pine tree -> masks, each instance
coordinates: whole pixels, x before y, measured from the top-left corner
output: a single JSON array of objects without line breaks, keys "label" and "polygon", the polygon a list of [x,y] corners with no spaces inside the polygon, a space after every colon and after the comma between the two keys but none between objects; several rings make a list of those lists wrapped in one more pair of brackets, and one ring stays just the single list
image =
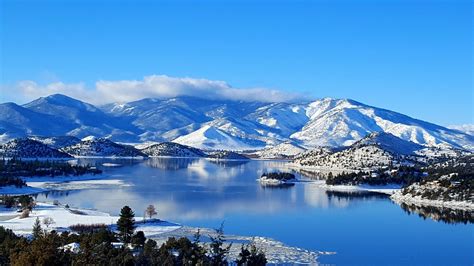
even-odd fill
[{"label": "pine tree", "polygon": [[129,206],[124,206],[121,210],[120,217],[118,221],[117,222],[117,227],[120,235],[122,239],[125,243],[129,243],[134,232],[135,226],[134,212],[132,210]]},{"label": "pine tree", "polygon": [[227,265],[227,256],[230,250],[232,244],[230,244],[226,246],[224,246],[225,238],[223,228],[223,224],[221,224],[220,228],[216,229],[216,236],[208,236],[211,240],[210,247],[210,264],[215,266],[220,265]]},{"label": "pine tree", "polygon": [[35,239],[37,239],[41,237],[42,235],[42,231],[40,219],[37,217],[33,226],[33,230],[32,231],[34,240]]}]

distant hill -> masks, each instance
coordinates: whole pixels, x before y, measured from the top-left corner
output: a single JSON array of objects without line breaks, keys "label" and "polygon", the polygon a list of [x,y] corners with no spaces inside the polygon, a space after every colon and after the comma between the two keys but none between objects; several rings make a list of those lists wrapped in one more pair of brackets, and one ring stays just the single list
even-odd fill
[{"label": "distant hill", "polygon": [[44,144],[38,141],[26,138],[18,138],[10,141],[4,144],[0,145],[0,156],[9,158],[13,157],[24,158],[72,158],[69,154],[59,151]]}]

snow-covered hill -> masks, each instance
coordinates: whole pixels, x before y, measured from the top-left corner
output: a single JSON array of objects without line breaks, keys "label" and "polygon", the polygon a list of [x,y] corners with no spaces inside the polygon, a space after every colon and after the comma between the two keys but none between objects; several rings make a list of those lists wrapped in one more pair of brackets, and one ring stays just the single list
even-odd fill
[{"label": "snow-covered hill", "polygon": [[348,169],[353,170],[366,169],[370,169],[394,165],[410,165],[416,163],[416,152],[424,148],[423,146],[412,142],[406,141],[387,133],[382,133],[372,133],[345,149],[338,151],[333,151],[325,149],[317,149],[301,154],[295,158],[294,163],[301,166],[312,167],[327,169]]},{"label": "snow-covered hill", "polygon": [[76,144],[80,142],[81,140],[75,137],[71,136],[61,136],[49,137],[33,136],[29,138],[32,139],[42,143],[52,148],[57,149],[58,149]]},{"label": "snow-covered hill", "polygon": [[82,138],[89,135],[108,138],[114,141],[131,143],[146,142],[174,142],[204,149],[227,149],[231,150],[258,149],[287,142],[291,142],[306,148],[321,146],[335,147],[349,146],[373,132],[385,132],[407,141],[426,146],[443,148],[450,147],[474,150],[474,136],[465,133],[412,118],[395,112],[366,105],[352,100],[323,98],[312,102],[288,103],[275,103],[208,100],[192,97],[180,97],[165,99],[148,99],[127,103],[115,103],[98,107],[61,95],[56,94],[38,99],[22,106],[11,103],[0,104],[0,139],[35,135],[46,136],[57,136],[64,135]]},{"label": "snow-covered hill", "polygon": [[103,138],[86,137],[76,144],[62,148],[59,150],[76,157],[88,156],[107,157],[145,157],[148,156],[131,146],[124,145],[118,144],[107,139]]},{"label": "snow-covered hill", "polygon": [[59,151],[44,144],[35,140],[27,138],[19,138],[10,141],[4,144],[0,145],[0,157],[4,157],[9,158],[13,157],[26,158],[70,158],[71,156],[63,152]]},{"label": "snow-covered hill", "polygon": [[140,151],[149,156],[156,157],[160,156],[181,157],[205,157],[206,155],[205,153],[198,149],[172,142],[163,142],[165,143],[154,144],[143,149]]},{"label": "snow-covered hill", "polygon": [[211,151],[207,153],[207,157],[211,159],[220,160],[248,160],[249,158],[245,156],[235,152],[229,151]]},{"label": "snow-covered hill", "polygon": [[268,147],[259,151],[255,152],[255,155],[260,158],[269,159],[284,159],[293,158],[293,157],[306,151],[306,149],[298,145],[294,144],[290,142],[285,142],[272,147]]},{"label": "snow-covered hill", "polygon": [[342,170],[346,169],[350,170],[371,169],[389,166],[424,164],[431,163],[470,154],[468,151],[451,148],[426,147],[419,144],[401,139],[389,133],[378,132],[370,134],[346,148],[332,150],[325,148],[317,148],[298,155],[294,159],[295,164],[306,167],[312,167],[326,169],[338,169]]}]

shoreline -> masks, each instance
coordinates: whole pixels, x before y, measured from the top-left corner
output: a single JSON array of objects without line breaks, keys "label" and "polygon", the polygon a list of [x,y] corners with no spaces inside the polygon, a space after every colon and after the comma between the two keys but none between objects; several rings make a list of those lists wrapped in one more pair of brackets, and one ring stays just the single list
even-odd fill
[{"label": "shoreline", "polygon": [[[78,224],[106,224],[111,231],[115,229],[118,216],[113,216],[107,213],[95,210],[78,208],[73,207],[67,208],[63,205],[56,205],[45,202],[38,202],[36,206],[27,218],[20,219],[20,214],[16,212],[15,208],[10,209],[0,208],[0,226],[10,229],[16,234],[28,237],[32,234],[33,225],[37,218],[42,219],[46,217],[52,218],[55,223],[50,226],[47,231],[56,230],[57,232],[72,231],[69,227]],[[269,263],[286,264],[318,264],[318,258],[322,255],[332,255],[336,252],[313,251],[301,248],[286,245],[282,242],[267,237],[255,236],[245,236],[225,234],[227,244],[233,243],[232,247],[229,254],[229,259],[234,260],[239,255],[241,244],[253,242],[256,246],[264,251]],[[202,244],[208,245],[207,237],[216,235],[215,229],[184,226],[180,224],[165,221],[157,219],[151,219],[145,220],[141,217],[135,217],[136,221],[136,231],[143,231],[146,237],[154,240],[161,244],[167,241],[168,237],[185,237],[192,239],[199,228],[203,239]]]},{"label": "shoreline", "polygon": [[445,208],[459,210],[470,211],[474,211],[474,203],[469,202],[465,201],[447,201],[435,200],[425,199],[418,196],[414,197],[410,194],[403,195],[401,191],[397,191],[389,197],[394,202],[400,205],[403,203],[405,204],[419,206],[428,207]]}]

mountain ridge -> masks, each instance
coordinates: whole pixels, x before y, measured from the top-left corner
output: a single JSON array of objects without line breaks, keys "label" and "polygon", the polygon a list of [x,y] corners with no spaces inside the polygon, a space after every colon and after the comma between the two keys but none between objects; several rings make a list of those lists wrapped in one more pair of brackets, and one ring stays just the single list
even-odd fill
[{"label": "mountain ridge", "polygon": [[[108,138],[114,141],[130,143],[175,141],[180,144],[208,149],[229,149],[233,150],[260,149],[288,142],[307,148],[322,146],[333,147],[349,146],[373,132],[382,132],[389,133],[401,139],[427,147],[451,148],[474,150],[474,136],[388,110],[367,105],[354,100],[326,98],[303,102],[279,103],[250,102],[223,100],[205,100],[191,96],[162,99],[147,98],[129,103],[111,104],[95,106],[64,95],[56,94],[37,99],[22,106],[11,103],[0,103],[0,140],[36,135],[43,136],[57,136],[64,135],[82,138],[91,135]],[[208,131],[213,131],[210,137],[203,137]]]}]

